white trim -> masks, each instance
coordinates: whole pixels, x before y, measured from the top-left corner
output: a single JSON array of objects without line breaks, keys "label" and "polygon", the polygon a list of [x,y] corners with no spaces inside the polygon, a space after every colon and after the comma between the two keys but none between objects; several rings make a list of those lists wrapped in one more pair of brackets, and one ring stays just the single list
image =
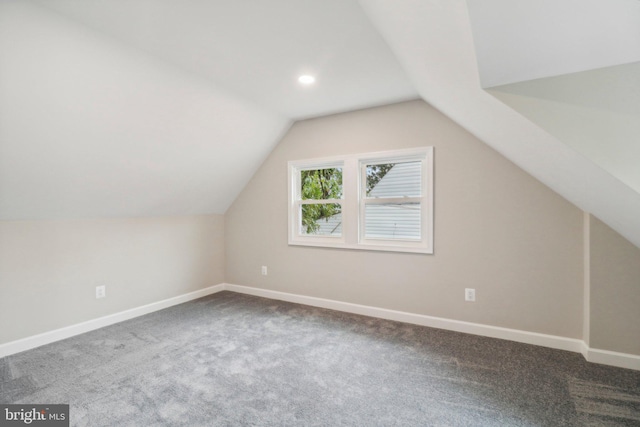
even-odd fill
[{"label": "white trim", "polygon": [[[434,151],[433,145],[413,148],[389,151],[353,154],[323,158],[288,161],[288,245],[312,246],[342,249],[433,254],[433,211],[434,199],[433,195],[434,183],[433,165]],[[381,204],[395,201],[405,203],[415,201],[419,202],[421,207],[421,236],[419,240],[385,239],[364,239],[364,209],[367,204]],[[364,168],[368,163],[419,161],[422,166],[421,182],[422,193],[421,197],[401,198],[392,198],[381,200],[363,198],[362,195],[366,180]],[[342,167],[343,175],[343,198],[339,200],[300,200],[300,170]],[[304,235],[300,233],[300,205],[315,204],[338,203],[342,205],[342,232],[340,236]]]},{"label": "white trim", "polygon": [[640,356],[630,354],[590,348],[585,343],[586,351],[586,360],[590,362],[636,370],[640,371]]},{"label": "white trim", "polygon": [[588,344],[584,341],[582,341],[581,344],[580,352],[587,361],[588,361],[588,356],[589,348]]},{"label": "white trim", "polygon": [[640,370],[640,356],[636,355],[589,348],[583,340],[493,326],[405,312],[283,292],[251,287],[223,283],[214,286],[88,321],[0,345],[0,358],[14,354],[127,320],[226,290],[234,292],[328,309],[441,329],[454,331],[530,344],[580,353],[590,362],[636,370]]},{"label": "white trim", "polygon": [[157,311],[176,305],[222,291],[226,289],[225,284],[220,284],[192,292],[145,305],[87,321],[73,325],[35,335],[0,345],[0,358],[38,347],[47,344],[68,338],[107,326]]},{"label": "white trim", "polygon": [[296,203],[298,205],[319,204],[343,204],[344,200],[345,199],[307,199],[303,200],[297,200]]},{"label": "white trim", "polygon": [[[590,309],[591,271],[591,234],[590,232],[591,216],[588,212],[583,212],[583,338],[587,347],[590,345],[590,321],[591,319]],[[587,357],[585,353],[585,358]]]},{"label": "white trim", "polygon": [[[396,151],[405,155],[393,155],[393,151],[382,153],[372,153],[372,158],[359,158],[358,165],[359,174],[358,191],[358,213],[359,223],[357,240],[359,248],[370,250],[381,250],[433,254],[433,211],[434,197],[433,193],[434,183],[433,165],[434,161],[434,146],[428,146],[415,149]],[[419,240],[366,238],[366,205],[385,204],[387,203],[416,203],[420,205],[421,213],[421,231]],[[396,163],[403,162],[421,162],[421,196],[396,198],[391,197],[371,198],[366,196],[366,184],[367,180],[366,167],[373,164]]]},{"label": "white trim", "polygon": [[230,291],[307,305],[390,320],[430,327],[519,342],[575,352],[581,352],[583,344],[582,340],[518,330],[475,323],[430,316],[380,308],[326,299],[257,288],[229,284],[225,284],[225,289]]},{"label": "white trim", "polygon": [[396,321],[447,330],[507,340],[579,353],[589,362],[636,370],[640,370],[640,356],[603,350],[591,349],[583,340],[487,325],[398,311],[332,300],[251,287],[229,284],[225,284],[225,289],[230,291],[301,304]]}]

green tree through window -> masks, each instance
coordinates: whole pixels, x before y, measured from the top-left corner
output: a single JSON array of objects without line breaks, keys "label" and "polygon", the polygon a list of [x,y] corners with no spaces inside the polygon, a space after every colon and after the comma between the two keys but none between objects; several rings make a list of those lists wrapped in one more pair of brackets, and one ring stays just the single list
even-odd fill
[{"label": "green tree through window", "polygon": [[[304,170],[300,171],[301,177],[301,198],[304,200],[319,200],[342,199],[342,168],[328,168],[326,169]],[[308,204],[302,205],[302,225],[307,234],[314,234],[321,227],[317,222],[323,219],[326,220],[332,216],[341,213],[341,205],[336,203],[320,203],[316,204]]]}]

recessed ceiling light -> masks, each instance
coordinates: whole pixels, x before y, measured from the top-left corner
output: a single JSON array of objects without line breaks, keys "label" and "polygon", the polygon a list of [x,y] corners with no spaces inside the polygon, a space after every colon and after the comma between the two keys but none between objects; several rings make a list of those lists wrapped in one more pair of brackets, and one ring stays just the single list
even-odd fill
[{"label": "recessed ceiling light", "polygon": [[302,75],[298,78],[298,82],[303,85],[310,85],[314,83],[316,79],[315,78],[314,76],[310,75]]}]

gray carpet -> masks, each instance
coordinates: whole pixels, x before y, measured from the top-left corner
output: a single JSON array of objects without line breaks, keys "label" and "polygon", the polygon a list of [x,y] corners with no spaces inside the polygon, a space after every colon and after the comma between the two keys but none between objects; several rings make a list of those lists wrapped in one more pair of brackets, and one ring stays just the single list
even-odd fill
[{"label": "gray carpet", "polygon": [[227,292],[224,292],[19,354],[0,359],[0,403],[70,403],[72,426],[234,426],[238,425],[321,426],[640,426],[640,372],[587,363],[577,354],[505,341],[381,320]]}]

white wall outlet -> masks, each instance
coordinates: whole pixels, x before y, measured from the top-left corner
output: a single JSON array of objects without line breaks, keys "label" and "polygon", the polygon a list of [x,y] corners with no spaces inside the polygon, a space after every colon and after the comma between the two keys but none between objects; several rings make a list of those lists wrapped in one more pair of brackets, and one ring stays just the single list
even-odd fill
[{"label": "white wall outlet", "polygon": [[96,286],[96,299],[105,298],[106,296],[106,286],[104,285],[99,285],[101,286]]},{"label": "white wall outlet", "polygon": [[268,273],[267,266],[262,266],[261,269],[261,274],[266,276]]},{"label": "white wall outlet", "polygon": [[465,301],[474,302],[475,302],[476,298],[476,293],[475,289],[471,288],[465,288]]}]

